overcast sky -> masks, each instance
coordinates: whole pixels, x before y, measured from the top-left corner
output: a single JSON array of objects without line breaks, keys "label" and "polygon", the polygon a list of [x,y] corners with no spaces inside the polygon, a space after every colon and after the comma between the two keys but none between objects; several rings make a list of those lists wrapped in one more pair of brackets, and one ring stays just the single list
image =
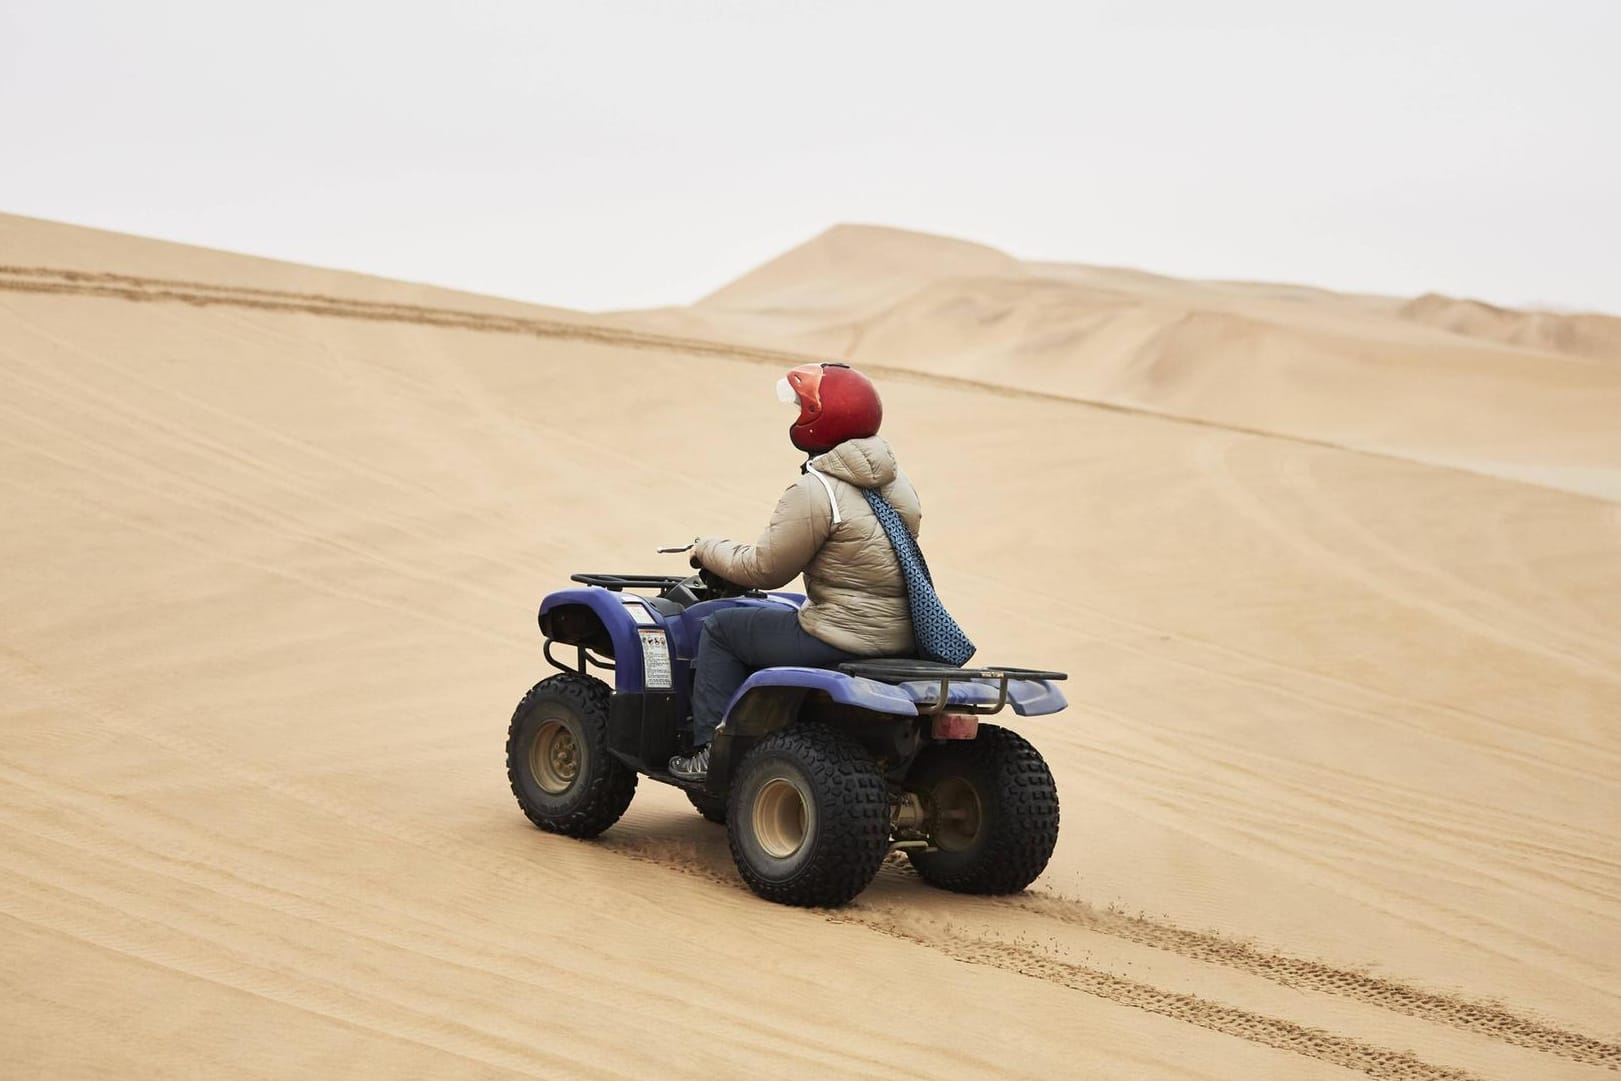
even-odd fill
[{"label": "overcast sky", "polygon": [[837,221],[890,224],[982,241],[1023,257],[1139,267],[1176,275],[1278,280],[1394,294],[1437,290],[1507,303],[1621,310],[1621,1],[1514,3],[1137,0],[1117,3],[776,2],[302,2],[0,0],[0,210],[575,307],[599,309],[686,303]]}]

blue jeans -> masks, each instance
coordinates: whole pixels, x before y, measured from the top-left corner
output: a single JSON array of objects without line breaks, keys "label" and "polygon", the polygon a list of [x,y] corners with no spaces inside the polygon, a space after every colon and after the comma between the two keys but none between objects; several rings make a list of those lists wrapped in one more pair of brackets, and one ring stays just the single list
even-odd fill
[{"label": "blue jeans", "polygon": [[785,666],[831,667],[860,656],[843,651],[807,633],[799,626],[797,610],[777,606],[729,608],[716,612],[704,621],[695,663],[696,674],[693,696],[694,746],[708,745],[731,699],[752,672],[768,667]]}]

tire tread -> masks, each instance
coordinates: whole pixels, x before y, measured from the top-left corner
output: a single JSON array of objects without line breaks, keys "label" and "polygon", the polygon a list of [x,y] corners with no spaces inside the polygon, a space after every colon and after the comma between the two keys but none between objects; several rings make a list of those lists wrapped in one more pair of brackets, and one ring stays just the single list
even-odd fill
[{"label": "tire tread", "polygon": [[995,805],[988,815],[988,834],[982,847],[970,859],[954,858],[960,854],[909,850],[908,856],[921,878],[933,885],[956,892],[985,895],[1020,893],[1044,871],[1056,846],[1059,826],[1059,799],[1051,772],[1038,750],[1015,731],[985,723],[973,741],[946,744],[932,750],[931,760],[919,764],[925,771],[950,767],[953,759],[988,792]]},{"label": "tire tread", "polygon": [[744,880],[757,895],[780,904],[808,907],[838,907],[848,902],[869,885],[888,852],[890,836],[890,805],[887,783],[869,753],[848,735],[822,725],[796,724],[765,737],[750,753],[739,772],[737,782],[740,787],[751,768],[772,755],[784,755],[806,772],[816,799],[817,829],[816,852],[792,879],[778,881],[757,874],[739,843],[739,827],[751,812],[738,797],[729,801],[728,836],[734,860]]},{"label": "tire tread", "polygon": [[[538,682],[520,701],[510,722],[506,747],[509,783],[521,809],[534,825],[545,831],[583,839],[596,836],[617,822],[631,803],[639,776],[607,751],[607,723],[610,690],[601,680],[575,673],[561,673]],[[588,737],[589,774],[585,798],[571,811],[563,814],[549,813],[527,801],[519,777],[519,770],[527,769],[527,748],[521,745],[525,718],[540,700],[554,697],[576,713]]]}]

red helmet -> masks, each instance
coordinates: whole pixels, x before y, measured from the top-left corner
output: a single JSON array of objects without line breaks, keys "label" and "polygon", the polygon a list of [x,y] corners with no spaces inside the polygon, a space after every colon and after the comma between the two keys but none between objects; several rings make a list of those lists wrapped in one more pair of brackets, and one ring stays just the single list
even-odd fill
[{"label": "red helmet", "polygon": [[882,404],[875,387],[865,376],[842,363],[812,363],[793,368],[779,384],[779,395],[787,403],[797,402],[800,411],[797,421],[789,428],[791,441],[799,449],[812,454],[826,452],[845,440],[877,435],[882,419]]}]

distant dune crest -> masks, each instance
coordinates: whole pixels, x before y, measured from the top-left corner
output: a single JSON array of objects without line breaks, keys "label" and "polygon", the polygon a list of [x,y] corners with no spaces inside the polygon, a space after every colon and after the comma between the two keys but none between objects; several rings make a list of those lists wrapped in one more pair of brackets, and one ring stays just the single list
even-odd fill
[{"label": "distant dune crest", "polygon": [[1020,274],[1023,263],[992,248],[969,242],[883,227],[840,225],[750,272],[698,302],[698,306],[716,310],[752,310],[764,302],[769,306],[817,305],[837,298],[846,303],[863,298],[878,298],[930,278]]},{"label": "distant dune crest", "polygon": [[1594,314],[1569,314],[1508,309],[1473,300],[1454,298],[1432,293],[1417,298],[1402,306],[1399,313],[1402,317],[1466,336],[1507,343],[1532,349],[1621,362],[1621,318]]},{"label": "distant dune crest", "polygon": [[1413,299],[1348,294],[1285,284],[1182,280],[1130,269],[1024,262],[984,245],[890,228],[844,225],[834,227],[686,308],[621,314],[618,318],[669,332],[739,341],[1112,405],[1381,453],[1615,499],[1621,494],[1621,318],[1506,309],[1432,294]]}]

